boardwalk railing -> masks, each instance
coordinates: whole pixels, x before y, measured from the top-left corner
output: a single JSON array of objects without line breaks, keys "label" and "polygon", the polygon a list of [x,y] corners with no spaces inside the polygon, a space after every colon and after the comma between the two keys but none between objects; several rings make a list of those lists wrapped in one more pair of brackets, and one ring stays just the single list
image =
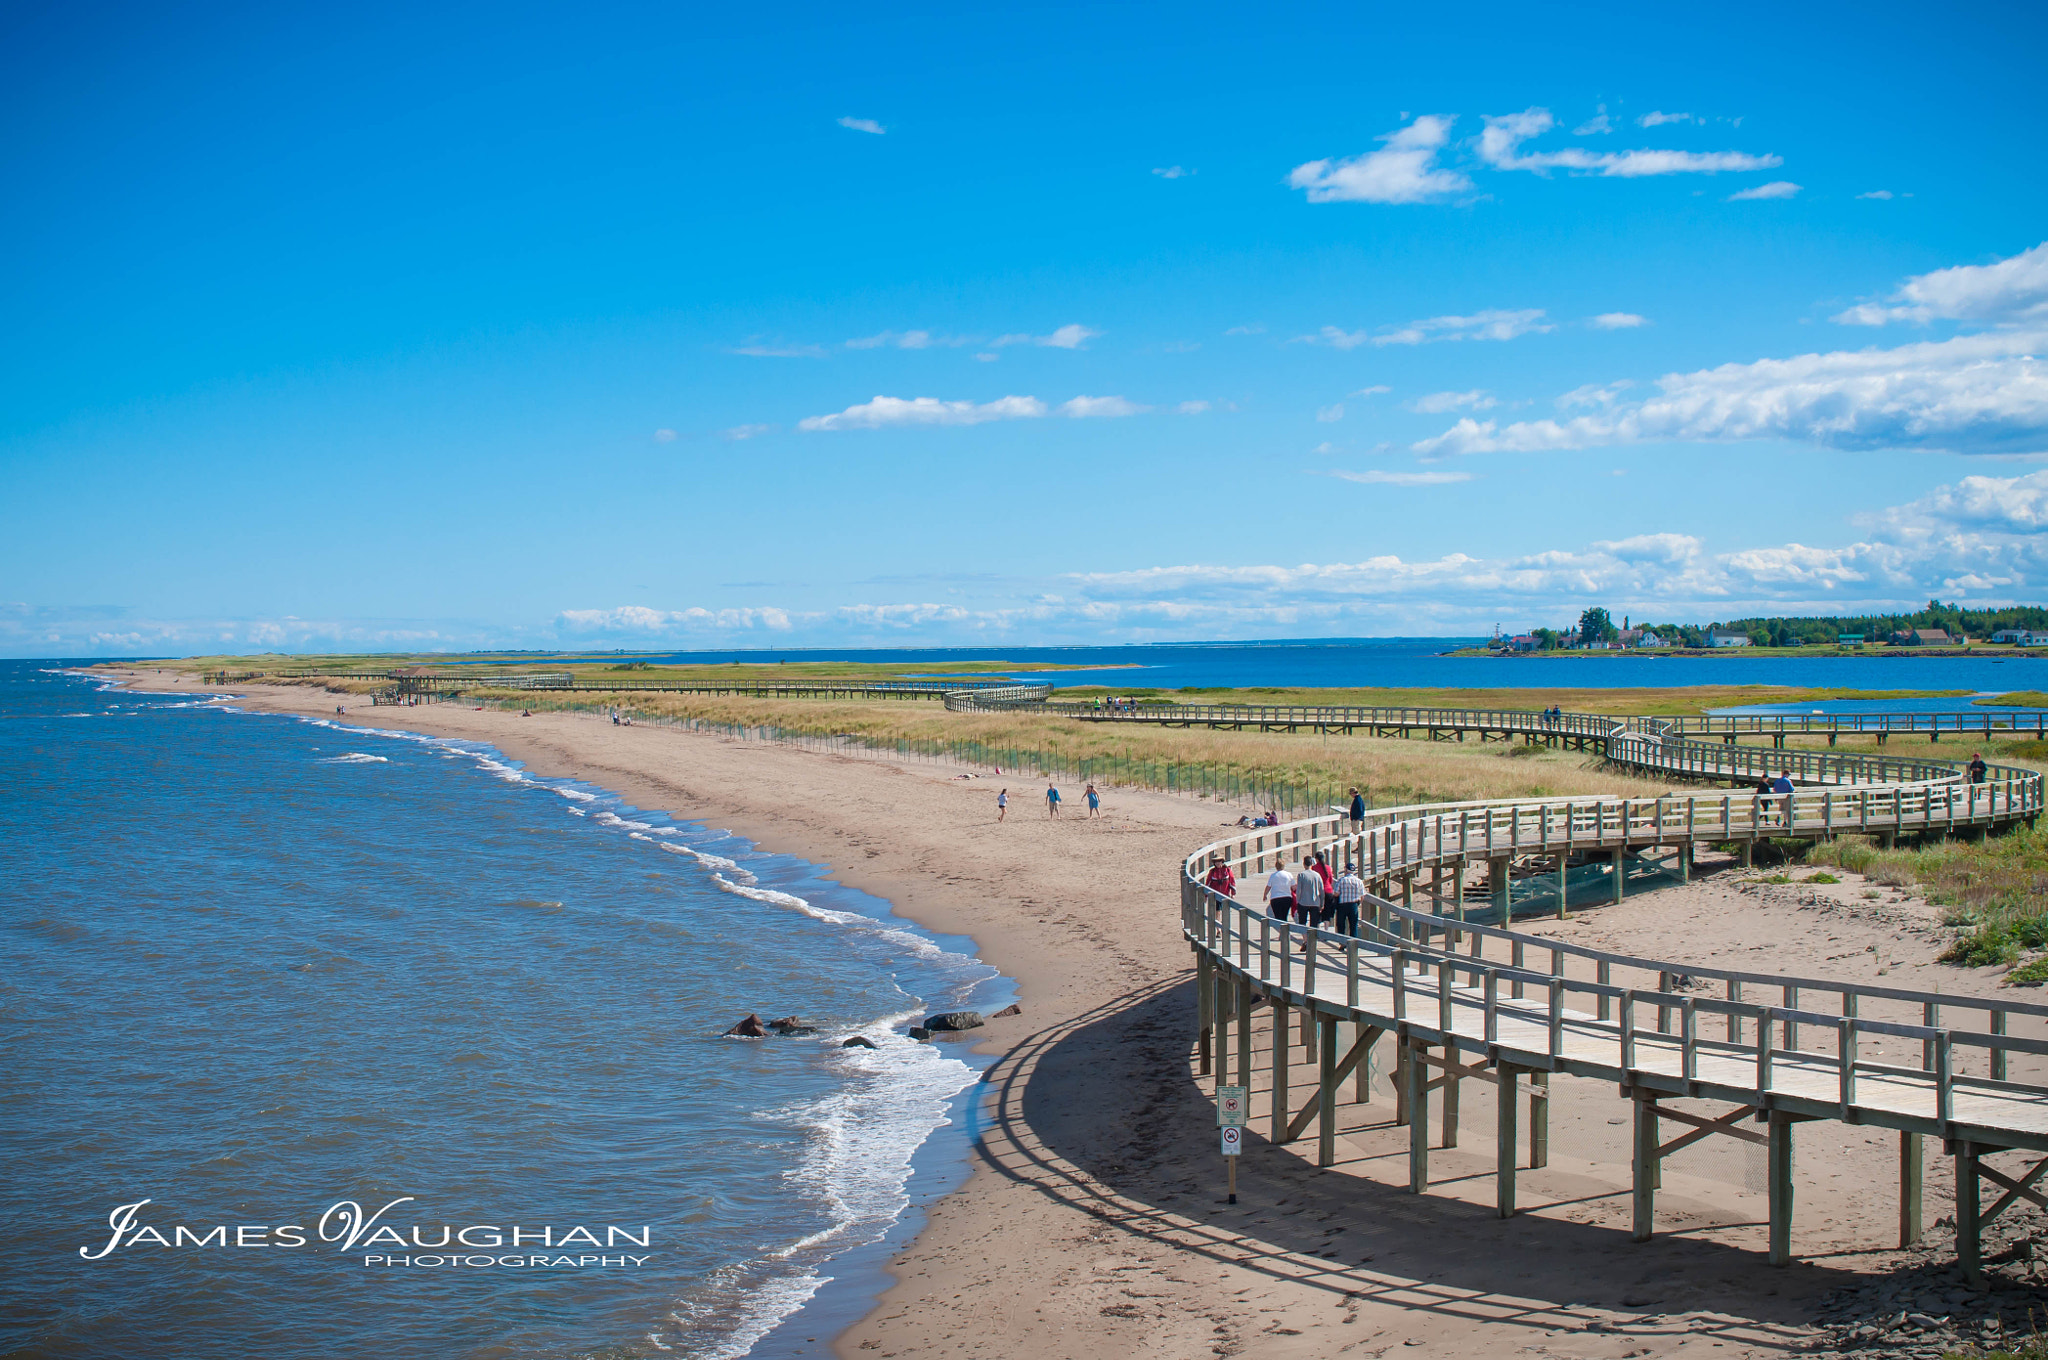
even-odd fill
[{"label": "boardwalk railing", "polygon": [[[1729,969],[1606,952],[1511,930],[1508,887],[1517,861],[1554,859],[1561,879],[1571,861],[1611,855],[1618,896],[1625,855],[1669,845],[1685,873],[1697,843],[1996,829],[2039,817],[2043,780],[2030,769],[1992,766],[1980,784],[1951,762],[1777,751],[1687,741],[1668,719],[1593,719],[1610,760],[1648,771],[1720,780],[1789,767],[1802,786],[1790,795],[1725,792],[1652,798],[1552,798],[1418,805],[1249,830],[1190,855],[1181,872],[1182,928],[1196,955],[1203,1070],[1223,1085],[1251,1070],[1254,1007],[1267,1009],[1273,1084],[1267,1107],[1273,1143],[1289,1143],[1317,1124],[1319,1165],[1333,1165],[1341,1084],[1352,1075],[1364,1101],[1379,1039],[1392,1039],[1397,1123],[1410,1127],[1410,1188],[1426,1190],[1433,1091],[1444,1147],[1457,1145],[1461,1081],[1490,1081],[1498,1093],[1497,1195],[1502,1216],[1514,1213],[1522,1097],[1529,1097],[1529,1165],[1547,1162],[1549,1081],[1556,1073],[1614,1082],[1634,1106],[1634,1235],[1649,1238],[1662,1159],[1702,1137],[1721,1135],[1766,1144],[1770,1163],[1770,1259],[1791,1261],[1794,1125],[1819,1118],[1895,1129],[1900,1137],[1900,1243],[1920,1237],[1922,1138],[1940,1137],[1957,1170],[1958,1253],[1967,1272],[1979,1271],[1981,1227],[2020,1199],[2048,1207],[2033,1183],[2048,1171],[2048,1006]],[[1264,870],[1317,852],[1356,866],[1368,886],[1356,935],[1289,923],[1204,886],[1212,865],[1226,864],[1253,885]],[[1471,865],[1486,865],[1494,925],[1470,921],[1463,878]],[[1297,1110],[1288,1091],[1300,1013],[1299,1044],[1316,1071],[1311,1098]],[[2040,1160],[2007,1174],[1982,1160],[2001,1150],[2028,1150]],[[1728,1104],[1713,1116],[1668,1105],[1675,1097]],[[2005,1191],[1987,1212],[1978,1199],[1983,1180]],[[1426,874],[1434,909],[1417,907],[1414,889]],[[1665,1123],[1690,1130],[1662,1142]]]}]

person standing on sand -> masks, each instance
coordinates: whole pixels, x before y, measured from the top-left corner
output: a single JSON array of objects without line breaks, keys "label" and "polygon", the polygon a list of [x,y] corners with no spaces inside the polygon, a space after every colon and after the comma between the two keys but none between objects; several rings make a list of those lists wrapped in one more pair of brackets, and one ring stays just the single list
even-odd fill
[{"label": "person standing on sand", "polygon": [[1294,877],[1282,867],[1276,864],[1266,883],[1264,894],[1270,918],[1282,922],[1287,921],[1294,906]]},{"label": "person standing on sand", "polygon": [[998,817],[998,822],[1002,823],[1006,817],[1008,802],[1007,787],[1000,791],[997,799]]},{"label": "person standing on sand", "polygon": [[1354,831],[1361,827],[1365,818],[1366,807],[1365,802],[1359,790],[1355,787],[1351,789],[1350,816]]},{"label": "person standing on sand", "polygon": [[1058,819],[1061,797],[1057,787],[1049,783],[1045,796],[1048,807],[1049,819]]},{"label": "person standing on sand", "polygon": [[1091,819],[1099,816],[1100,796],[1092,782],[1086,785],[1085,795]]}]

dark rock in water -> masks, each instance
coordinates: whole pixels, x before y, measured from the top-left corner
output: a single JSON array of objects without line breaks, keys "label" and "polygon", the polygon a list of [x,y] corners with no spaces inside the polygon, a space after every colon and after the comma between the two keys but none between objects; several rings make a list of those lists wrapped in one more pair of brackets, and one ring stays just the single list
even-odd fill
[{"label": "dark rock in water", "polygon": [[857,1035],[846,1039],[842,1043],[842,1048],[857,1048],[876,1049],[877,1045],[864,1036]]},{"label": "dark rock in water", "polygon": [[909,1037],[918,1041],[928,1040],[931,1036],[931,1031],[922,1027],[912,1027],[908,1032]]},{"label": "dark rock in water", "polygon": [[815,1027],[798,1025],[796,1026],[777,1026],[775,1030],[776,1034],[782,1037],[798,1037],[814,1035],[818,1032]]},{"label": "dark rock in water", "polygon": [[990,1018],[1003,1018],[1022,1015],[1019,1005],[1013,1004],[993,1014]]},{"label": "dark rock in water", "polygon": [[983,1026],[984,1020],[980,1013],[971,1011],[960,1011],[938,1014],[928,1017],[925,1023],[925,1028],[931,1031],[960,1031]]},{"label": "dark rock in water", "polygon": [[749,1015],[726,1031],[722,1037],[766,1037],[767,1031],[757,1016],[753,1014]]},{"label": "dark rock in water", "polygon": [[782,1018],[766,1021],[766,1026],[771,1029],[780,1030],[793,1029],[802,1027],[802,1022],[798,1017],[789,1016]]}]

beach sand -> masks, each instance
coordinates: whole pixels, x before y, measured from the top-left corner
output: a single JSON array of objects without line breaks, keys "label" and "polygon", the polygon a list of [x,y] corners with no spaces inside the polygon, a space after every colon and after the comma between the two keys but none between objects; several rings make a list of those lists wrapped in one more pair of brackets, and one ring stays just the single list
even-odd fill
[{"label": "beach sand", "polygon": [[[1021,1013],[973,1032],[991,1067],[991,1120],[968,1183],[930,1209],[927,1226],[891,1266],[897,1283],[836,1344],[842,1357],[1298,1357],[1335,1355],[1772,1356],[1809,1346],[1816,1303],[1833,1289],[1927,1254],[1895,1252],[1897,1135],[1827,1122],[1800,1126],[1796,1164],[1795,1266],[1765,1264],[1763,1150],[1717,1137],[1666,1162],[1655,1241],[1629,1242],[1629,1107],[1608,1084],[1561,1078],[1554,1087],[1549,1167],[1521,1173],[1519,1217],[1494,1217],[1492,1088],[1468,1083],[1461,1148],[1433,1152],[1430,1194],[1407,1193],[1406,1145],[1384,1076],[1369,1104],[1340,1106],[1339,1166],[1317,1170],[1313,1138],[1276,1150],[1254,1128],[1240,1167],[1238,1205],[1226,1205],[1211,1094],[1191,1066],[1195,1033],[1191,956],[1177,929],[1176,866],[1236,814],[1212,803],[1138,791],[1108,790],[1103,817],[1089,820],[1072,784],[1061,821],[1046,818],[1042,782],[947,765],[829,754],[579,715],[532,716],[446,704],[373,708],[351,698],[345,721],[490,742],[540,774],[588,779],[645,807],[735,830],[767,850],[803,856],[935,930],[972,935],[986,960],[1019,982]],[[1586,944],[1695,962],[1989,995],[1997,974],[1938,965],[1941,913],[1908,891],[1873,888],[1851,874],[1838,886],[1747,884],[1730,864],[1703,859],[1697,880],[1533,927]],[[333,718],[337,698],[316,688],[247,687],[244,706]],[[1934,1226],[1953,1204],[1938,1143],[1928,1140],[1926,1220],[1937,1257],[1952,1239]],[[139,671],[136,685],[190,693],[204,687]],[[1007,785],[1010,819],[997,826],[993,799]],[[1298,1092],[1313,1085],[1305,1065],[1292,1074]]]}]

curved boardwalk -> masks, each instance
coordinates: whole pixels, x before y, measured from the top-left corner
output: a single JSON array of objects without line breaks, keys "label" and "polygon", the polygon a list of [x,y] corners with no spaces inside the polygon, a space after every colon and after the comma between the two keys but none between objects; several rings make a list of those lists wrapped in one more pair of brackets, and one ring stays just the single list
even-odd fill
[{"label": "curved boardwalk", "polygon": [[[1202,1070],[1223,1086],[1252,1067],[1253,1009],[1266,1008],[1274,1087],[1265,1115],[1274,1143],[1293,1142],[1315,1127],[1320,1165],[1331,1165],[1347,1078],[1362,1101],[1379,1048],[1390,1047],[1398,1094],[1396,1120],[1410,1128],[1410,1188],[1427,1191],[1431,1144],[1456,1145],[1461,1084],[1475,1079],[1496,1087],[1498,1212],[1514,1214],[1517,1166],[1546,1164],[1548,1082],[1558,1074],[1611,1081],[1633,1109],[1634,1236],[1651,1237],[1662,1158],[1702,1137],[1728,1136],[1768,1146],[1771,1262],[1792,1260],[1794,1127],[1819,1118],[1897,1130],[1901,1141],[1899,1215],[1902,1246],[1920,1236],[1921,1138],[1938,1137],[1956,1165],[1958,1256],[1975,1275],[1981,1226],[2020,1198],[2048,1209],[2034,1182],[2048,1174],[2048,1006],[1727,970],[1605,953],[1505,928],[1514,866],[1612,857],[1618,895],[1625,855],[1670,846],[1683,873],[1698,842],[1752,846],[1757,839],[1998,831],[2040,815],[2043,779],[2030,770],[1995,766],[1975,785],[1955,763],[1692,742],[1673,720],[1570,717],[1560,732],[1597,743],[1611,761],[1652,775],[1727,782],[1788,768],[1799,790],[1790,795],[1717,792],[1649,799],[1556,798],[1427,805],[1372,811],[1362,823],[1326,816],[1219,841],[1187,857],[1181,877],[1183,930],[1197,956]],[[1368,884],[1363,939],[1286,924],[1202,886],[1201,877],[1218,860],[1247,877],[1315,850],[1357,865]],[[1485,871],[1496,926],[1466,920],[1465,874]],[[1306,1047],[1318,1077],[1298,1106],[1287,1088],[1292,1047]],[[2025,1167],[1995,1168],[1984,1158],[2009,1149],[2035,1153]],[[1502,731],[1559,731],[1537,714],[1524,714]],[[1725,1104],[1711,1117],[1669,1106],[1678,1097]],[[1427,880],[1436,909],[1416,905],[1417,882]],[[2001,1195],[1987,1210],[1979,1194],[1986,1181]]]}]

